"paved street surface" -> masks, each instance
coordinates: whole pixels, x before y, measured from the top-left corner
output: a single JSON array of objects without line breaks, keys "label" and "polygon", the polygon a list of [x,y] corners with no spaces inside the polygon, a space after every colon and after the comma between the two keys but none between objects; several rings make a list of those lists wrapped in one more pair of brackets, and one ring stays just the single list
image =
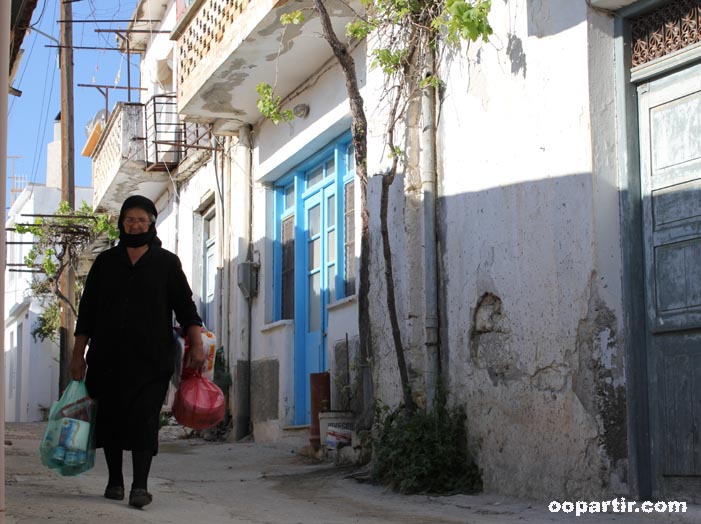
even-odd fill
[{"label": "paved street surface", "polygon": [[[548,502],[515,500],[488,494],[476,496],[459,495],[449,497],[403,496],[349,478],[350,470],[312,461],[299,455],[293,444],[215,443],[193,438],[188,439],[182,428],[172,427],[163,432],[160,452],[154,461],[149,489],[155,497],[153,503],[141,510],[129,507],[125,501],[111,501],[101,497],[107,480],[104,459],[100,451],[94,469],[76,477],[62,477],[41,466],[37,450],[44,425],[7,423],[6,438],[12,443],[6,446],[6,524],[63,523],[241,524],[495,524],[587,523],[647,524],[670,523],[698,524],[701,520],[701,508],[689,506],[686,514],[667,515],[649,514],[604,514],[579,516],[548,512]],[[125,460],[125,480],[128,489],[130,481],[130,460]]]}]

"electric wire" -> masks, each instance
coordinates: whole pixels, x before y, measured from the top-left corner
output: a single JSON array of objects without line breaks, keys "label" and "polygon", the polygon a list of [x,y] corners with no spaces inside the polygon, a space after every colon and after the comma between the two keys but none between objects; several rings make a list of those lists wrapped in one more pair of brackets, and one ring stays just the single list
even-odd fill
[{"label": "electric wire", "polygon": [[[56,75],[56,71],[50,68],[47,63],[45,70],[47,76],[51,70],[51,79],[48,96],[46,96],[46,80],[43,85],[42,104],[41,106],[40,117],[37,128],[37,136],[34,149],[32,163],[32,168],[30,177],[30,181],[33,185],[36,181],[39,168],[40,160],[43,156],[40,152],[45,148],[46,138],[50,108],[52,100],[54,84]],[[52,57],[52,54],[48,52],[47,59],[48,63]],[[53,15],[55,18],[56,14],[57,5],[55,5]]]}]

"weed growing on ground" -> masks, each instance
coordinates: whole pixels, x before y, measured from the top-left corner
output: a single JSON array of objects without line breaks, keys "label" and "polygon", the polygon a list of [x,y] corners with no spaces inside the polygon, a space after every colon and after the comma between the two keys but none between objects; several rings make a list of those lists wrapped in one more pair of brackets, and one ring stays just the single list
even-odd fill
[{"label": "weed growing on ground", "polygon": [[406,494],[428,493],[435,494],[473,493],[482,490],[481,473],[469,454],[467,444],[466,415],[463,408],[447,408],[445,395],[438,395],[432,411],[418,410],[413,414],[408,414],[401,407],[393,411],[385,406],[377,410],[376,437],[373,443],[373,480],[390,487],[394,490]]}]

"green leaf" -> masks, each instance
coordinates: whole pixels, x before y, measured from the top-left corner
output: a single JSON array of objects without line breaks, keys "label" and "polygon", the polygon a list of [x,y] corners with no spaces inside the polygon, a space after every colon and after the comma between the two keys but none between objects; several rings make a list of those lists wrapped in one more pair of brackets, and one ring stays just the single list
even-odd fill
[{"label": "green leaf", "polygon": [[346,35],[350,38],[361,40],[365,38],[375,30],[376,26],[364,20],[359,19],[354,21],[347,24],[346,29]]},{"label": "green leaf", "polygon": [[486,42],[493,31],[488,21],[488,17],[491,7],[491,0],[477,0],[473,3],[465,0],[447,0],[444,14],[435,19],[447,27],[449,40],[459,37],[466,40],[475,41],[480,38]]},{"label": "green leaf", "polygon": [[59,342],[60,326],[61,318],[59,301],[55,299],[47,303],[43,304],[43,310],[39,315],[36,322],[32,328],[31,334],[35,341],[39,339],[44,342],[47,338],[57,343]]},{"label": "green leaf", "polygon": [[[36,218],[34,225],[16,227],[17,233],[33,235],[33,246],[23,260],[27,266],[34,269],[41,268],[43,273],[34,274],[30,286],[31,294],[44,303],[49,296],[60,302],[62,294],[55,276],[68,267],[77,268],[81,256],[89,243],[100,235],[106,235],[111,239],[118,238],[118,230],[110,221],[108,216],[95,214],[89,204],[82,202],[79,208],[74,210],[65,202],[61,202],[52,216]],[[78,275],[75,284],[76,296],[71,298],[72,306],[78,302],[82,288],[83,275]]]},{"label": "green leaf", "polygon": [[298,25],[304,22],[305,20],[303,12],[300,10],[298,10],[293,12],[284,14],[280,16],[280,21],[283,26],[289,25],[291,24]]},{"label": "green leaf", "polygon": [[257,84],[256,89],[260,97],[257,101],[257,106],[262,115],[269,119],[276,125],[283,121],[291,122],[294,118],[294,113],[290,110],[281,110],[281,97],[274,95],[273,87],[265,82]]},{"label": "green leaf", "polygon": [[405,49],[395,50],[383,48],[373,50],[374,60],[371,67],[380,67],[386,75],[391,75],[398,72],[404,60],[405,54]]}]

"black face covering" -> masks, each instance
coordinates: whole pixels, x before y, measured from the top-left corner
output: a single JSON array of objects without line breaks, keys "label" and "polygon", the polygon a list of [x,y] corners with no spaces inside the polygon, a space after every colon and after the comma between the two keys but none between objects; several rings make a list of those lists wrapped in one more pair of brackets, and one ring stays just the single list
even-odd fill
[{"label": "black face covering", "polygon": [[153,244],[156,238],[156,231],[155,224],[151,224],[148,231],[144,233],[134,234],[128,234],[120,227],[120,243],[128,247],[140,247],[147,244],[149,245]]}]

